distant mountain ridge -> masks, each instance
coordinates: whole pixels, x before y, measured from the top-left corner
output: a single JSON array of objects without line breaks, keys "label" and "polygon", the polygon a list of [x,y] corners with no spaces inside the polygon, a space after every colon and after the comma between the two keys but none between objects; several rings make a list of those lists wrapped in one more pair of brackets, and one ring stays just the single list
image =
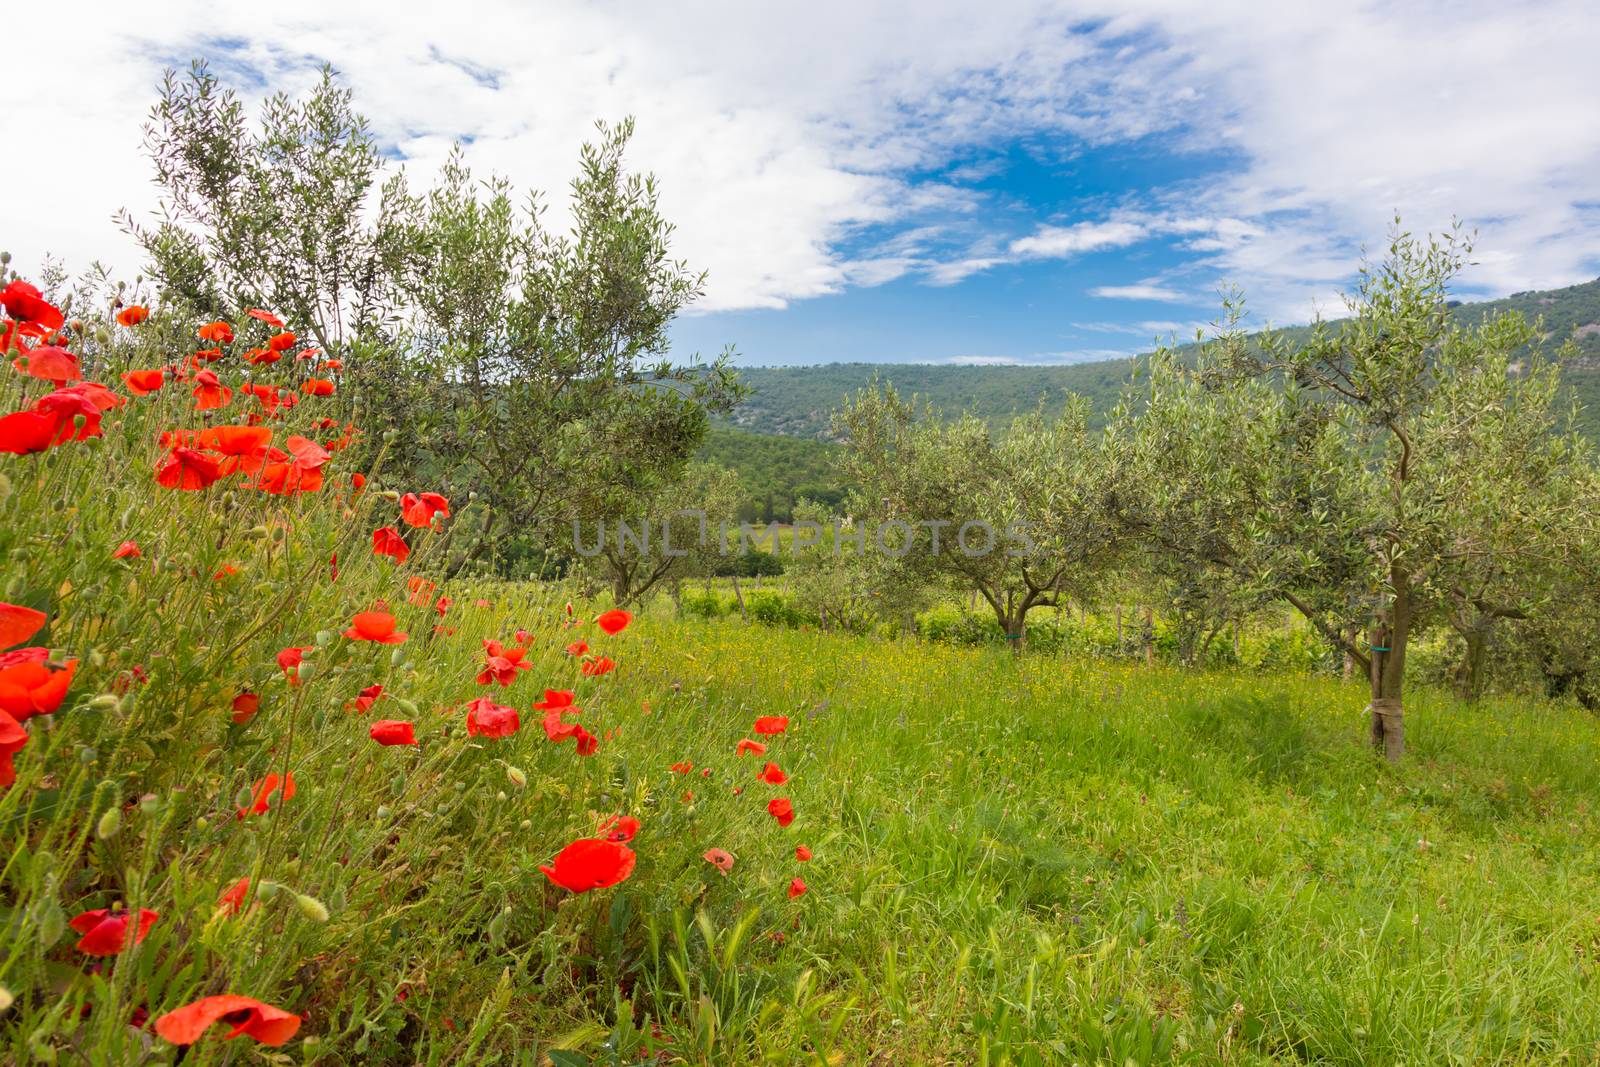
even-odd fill
[{"label": "distant mountain ridge", "polygon": [[[728,420],[739,429],[758,434],[827,439],[832,413],[845,399],[877,378],[891,383],[903,394],[914,394],[946,412],[972,410],[981,417],[1003,423],[1017,413],[1033,409],[1042,399],[1047,407],[1059,405],[1070,393],[1086,397],[1099,415],[1110,410],[1140,357],[1069,365],[981,365],[840,363],[798,367],[740,368],[753,393]],[[1600,439],[1600,283],[1600,279],[1561,289],[1525,292],[1490,301],[1456,304],[1455,314],[1478,316],[1516,310],[1532,321],[1542,318],[1548,347],[1552,351],[1571,336],[1579,353],[1566,369],[1566,381],[1588,410],[1584,422],[1592,437]],[[1308,331],[1306,326],[1279,331],[1291,335]]]}]

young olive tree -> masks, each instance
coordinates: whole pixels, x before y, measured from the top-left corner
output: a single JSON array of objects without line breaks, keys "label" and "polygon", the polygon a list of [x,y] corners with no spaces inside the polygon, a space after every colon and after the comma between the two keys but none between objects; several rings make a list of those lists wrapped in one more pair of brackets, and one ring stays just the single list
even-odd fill
[{"label": "young olive tree", "polygon": [[1144,410],[1123,426],[1145,475],[1137,525],[1158,551],[1176,554],[1231,575],[1247,594],[1276,597],[1298,609],[1331,644],[1346,651],[1368,674],[1370,738],[1392,760],[1404,754],[1403,687],[1407,648],[1413,637],[1461,605],[1504,616],[1522,613],[1517,588],[1538,553],[1557,549],[1536,539],[1561,526],[1544,479],[1572,459],[1570,443],[1555,432],[1552,372],[1524,352],[1537,335],[1519,316],[1507,315],[1469,325],[1452,320],[1445,289],[1470,251],[1457,232],[1423,240],[1398,232],[1382,265],[1364,270],[1346,322],[1319,322],[1298,346],[1273,333],[1249,338],[1230,325],[1188,365],[1169,352],[1153,360]]},{"label": "young olive tree", "polygon": [[1118,481],[1114,450],[1088,433],[1086,404],[1074,399],[1057,419],[1036,413],[1018,418],[1003,435],[995,435],[984,421],[968,414],[947,423],[930,407],[918,412],[889,386],[864,388],[836,417],[835,428],[847,444],[840,471],[853,487],[848,503],[853,519],[873,542],[867,549],[884,554],[911,578],[961,589],[976,589],[989,605],[1012,650],[1019,653],[1025,648],[1028,612],[1086,594],[1118,552],[1113,502]]}]

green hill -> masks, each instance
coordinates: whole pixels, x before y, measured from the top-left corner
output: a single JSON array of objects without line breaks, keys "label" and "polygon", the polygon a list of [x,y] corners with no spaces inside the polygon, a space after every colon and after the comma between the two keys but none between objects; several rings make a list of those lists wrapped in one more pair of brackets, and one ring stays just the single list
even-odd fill
[{"label": "green hill", "polygon": [[[970,410],[987,419],[1003,422],[1043,401],[1048,406],[1059,405],[1070,392],[1086,397],[1101,414],[1111,409],[1137,360],[1123,360],[1053,366],[838,363],[803,367],[749,368],[740,371],[754,393],[731,418],[737,428],[758,434],[824,438],[829,434],[832,411],[848,396],[879,378],[893,383],[902,394],[914,394],[947,412]],[[1531,320],[1542,319],[1546,337],[1552,349],[1571,336],[1579,352],[1565,374],[1584,407],[1597,409],[1584,420],[1591,435],[1600,438],[1600,280],[1562,289],[1521,293],[1494,301],[1458,304],[1456,314],[1473,318],[1514,309]],[[1291,336],[1305,333],[1305,326],[1284,330]]]}]

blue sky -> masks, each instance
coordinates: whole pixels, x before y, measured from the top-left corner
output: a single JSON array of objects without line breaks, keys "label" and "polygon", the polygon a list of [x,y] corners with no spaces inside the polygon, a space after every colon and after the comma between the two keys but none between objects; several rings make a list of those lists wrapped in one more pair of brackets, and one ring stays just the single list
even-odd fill
[{"label": "blue sky", "polygon": [[1397,210],[1412,229],[1440,229],[1456,217],[1479,229],[1475,260],[1458,287],[1466,299],[1571,284],[1600,275],[1600,12],[1590,0],[1524,0],[1286,5],[1250,0],[994,0],[758,5],[692,0],[655,6],[612,0],[455,0],[446,19],[432,7],[284,0],[269,5],[173,0],[158,18],[105,21],[100,4],[69,2],[8,11],[9,35],[50,40],[64,23],[98,26],[74,41],[70,77],[52,49],[21,49],[7,61],[10,111],[84,148],[57,164],[9,170],[0,238],[24,270],[49,253],[76,271],[97,259],[130,276],[139,262],[110,214],[156,208],[138,131],[164,67],[206,56],[252,104],[268,91],[303,92],[324,61],[335,65],[392,162],[423,186],[458,141],[474,169],[544,193],[556,226],[578,149],[597,119],[637,118],[630,161],[660,178],[663,211],[679,226],[673,250],[710,274],[706,297],[673,330],[676,349],[711,354],[732,343],[747,364],[863,360],[1051,363],[1140,352],[1159,334],[1186,337],[1217,314],[1219,289],[1239,287],[1257,319],[1290,324],[1338,312],[1365,249],[1380,250]]}]

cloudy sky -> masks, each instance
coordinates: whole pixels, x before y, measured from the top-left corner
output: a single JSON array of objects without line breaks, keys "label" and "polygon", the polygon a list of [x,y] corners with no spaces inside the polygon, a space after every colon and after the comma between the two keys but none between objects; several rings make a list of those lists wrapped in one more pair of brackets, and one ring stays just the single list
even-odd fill
[{"label": "cloudy sky", "polygon": [[135,18],[120,5],[22,4],[4,19],[7,42],[53,42],[47,47],[9,47],[4,72],[7,128],[49,148],[6,164],[0,190],[0,241],[24,271],[48,252],[77,269],[96,257],[132,274],[139,259],[109,219],[118,207],[148,212],[155,202],[138,130],[163,70],[202,56],[246,97],[304,88],[325,61],[341,72],[389,156],[422,183],[458,139],[475,168],[502,172],[519,185],[560,192],[595,118],[637,117],[632,162],[658,174],[680,254],[711,273],[707,298],[675,331],[678,348],[713,352],[732,342],[749,364],[852,360],[1064,362],[1124,355],[1215,317],[1221,287],[1241,286],[1257,316],[1288,324],[1337,309],[1364,247],[1378,250],[1396,210],[1413,229],[1441,228],[1455,215],[1478,229],[1477,263],[1461,282],[1466,298],[1578,283],[1600,275],[1600,9],[1590,0],[1289,4],[1224,0],[1130,0],[1121,4],[938,0],[834,4],[473,2],[418,7],[276,0],[270,4],[169,3]]}]

